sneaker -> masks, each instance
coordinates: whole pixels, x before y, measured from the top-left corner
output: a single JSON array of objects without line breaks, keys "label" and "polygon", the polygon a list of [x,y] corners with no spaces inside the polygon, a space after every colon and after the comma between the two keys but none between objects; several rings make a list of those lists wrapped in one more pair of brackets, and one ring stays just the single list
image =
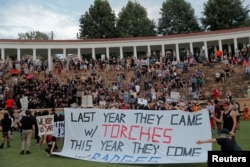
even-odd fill
[{"label": "sneaker", "polygon": [[24,154],[24,150],[23,149],[20,153],[22,156]]},{"label": "sneaker", "polygon": [[30,154],[31,152],[30,151],[26,151],[26,154]]}]

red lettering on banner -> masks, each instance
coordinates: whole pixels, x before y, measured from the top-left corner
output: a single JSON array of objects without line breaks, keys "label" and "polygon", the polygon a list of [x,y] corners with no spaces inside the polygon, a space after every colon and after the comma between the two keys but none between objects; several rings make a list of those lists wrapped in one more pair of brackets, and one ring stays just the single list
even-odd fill
[{"label": "red lettering on banner", "polygon": [[137,133],[135,133],[136,129],[140,128],[138,127],[140,126],[131,126],[129,132],[129,134],[128,139],[131,140],[137,140],[137,139],[132,137],[133,134],[137,135]]},{"label": "red lettering on banner", "polygon": [[142,141],[145,137],[146,141],[147,141],[155,143],[159,143],[170,144],[171,142],[171,137],[168,133],[173,130],[170,128],[154,127],[150,127],[146,128],[142,126],[134,125],[129,126],[118,124],[104,124],[102,125],[104,128],[104,137],[109,138],[120,139],[124,138],[128,140],[135,141]]},{"label": "red lettering on banner", "polygon": [[51,124],[51,123],[53,119],[51,118],[45,118],[45,123],[47,124]]},{"label": "red lettering on banner", "polygon": [[171,138],[172,140],[171,136],[167,135],[168,131],[172,131],[172,129],[168,128],[166,128],[164,129],[163,138],[168,140],[164,141],[161,142],[163,143],[170,144],[171,142]]}]

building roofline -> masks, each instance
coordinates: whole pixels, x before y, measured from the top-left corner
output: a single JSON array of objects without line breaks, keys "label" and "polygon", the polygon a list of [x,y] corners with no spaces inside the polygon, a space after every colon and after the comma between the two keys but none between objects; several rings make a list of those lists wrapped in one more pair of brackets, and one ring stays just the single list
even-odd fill
[{"label": "building roofline", "polygon": [[185,37],[203,36],[221,34],[225,34],[245,31],[249,31],[250,29],[250,27],[245,27],[241,28],[238,28],[222,30],[213,31],[201,32],[192,33],[182,34],[171,35],[161,36],[140,37],[121,38],[112,38],[94,39],[86,39],[80,40],[76,39],[68,40],[29,40],[11,39],[0,39],[0,42],[21,42],[25,43],[27,42],[42,43],[59,42],[57,43],[66,42],[70,42],[74,43],[81,42],[99,42],[104,41],[106,42],[121,41],[146,40],[168,39],[178,38]]}]

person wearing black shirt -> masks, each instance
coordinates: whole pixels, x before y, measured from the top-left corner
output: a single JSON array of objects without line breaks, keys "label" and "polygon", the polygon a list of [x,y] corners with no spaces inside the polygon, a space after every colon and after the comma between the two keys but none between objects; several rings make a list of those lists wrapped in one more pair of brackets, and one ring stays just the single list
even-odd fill
[{"label": "person wearing black shirt", "polygon": [[223,108],[224,108],[224,112],[222,112],[221,117],[219,119],[215,117],[214,118],[216,122],[222,123],[222,128],[227,129],[229,130],[231,135],[234,136],[234,135],[236,128],[237,124],[236,113],[230,106],[230,103],[228,102],[226,102],[222,104]]},{"label": "person wearing black shirt", "polygon": [[204,140],[199,140],[196,142],[197,144],[212,143],[218,143],[221,147],[221,151],[241,151],[241,148],[236,144],[235,140],[234,140],[232,135],[230,135],[230,131],[227,129],[223,129],[217,134],[219,135],[215,138]]},{"label": "person wearing black shirt", "polygon": [[24,153],[28,154],[32,153],[30,151],[31,140],[33,133],[34,128],[35,130],[35,121],[31,114],[31,111],[27,110],[26,109],[25,114],[21,119],[19,123],[21,127],[22,131],[22,143],[21,150],[20,154],[24,154]]},{"label": "person wearing black shirt", "polygon": [[5,142],[5,138],[7,141],[7,147],[10,147],[10,138],[8,133],[11,129],[12,121],[10,118],[8,113],[4,113],[4,117],[0,122],[1,127],[2,125],[2,144],[0,146],[1,150],[3,147]]}]

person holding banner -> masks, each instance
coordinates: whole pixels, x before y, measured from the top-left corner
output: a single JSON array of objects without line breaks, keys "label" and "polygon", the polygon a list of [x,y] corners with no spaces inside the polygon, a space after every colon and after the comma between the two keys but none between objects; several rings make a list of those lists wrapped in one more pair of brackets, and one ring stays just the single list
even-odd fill
[{"label": "person holding banner", "polygon": [[196,142],[197,144],[212,143],[218,143],[221,147],[221,151],[241,151],[241,148],[238,146],[233,138],[234,136],[231,135],[229,130],[227,129],[222,129],[217,135],[217,137],[215,138],[203,140],[199,140]]},{"label": "person holding banner", "polygon": [[[45,142],[45,135],[40,135],[39,148],[40,150],[42,147],[42,146]],[[41,116],[44,116],[49,115],[49,111],[48,110],[44,110],[44,112],[43,110]]]},{"label": "person holding banner", "polygon": [[52,135],[47,135],[46,138],[47,148],[45,150],[48,154],[49,157],[52,153],[53,152],[57,151],[58,150],[58,146],[56,142],[56,137]]}]

